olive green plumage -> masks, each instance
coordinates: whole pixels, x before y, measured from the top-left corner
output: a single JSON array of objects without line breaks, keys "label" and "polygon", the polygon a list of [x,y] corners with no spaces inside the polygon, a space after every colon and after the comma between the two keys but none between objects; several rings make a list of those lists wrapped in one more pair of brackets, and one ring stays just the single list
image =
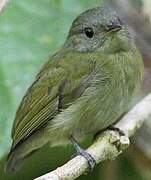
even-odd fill
[{"label": "olive green plumage", "polygon": [[82,141],[89,133],[93,135],[99,131],[106,128],[116,122],[121,115],[128,110],[131,101],[136,94],[141,84],[143,73],[143,65],[141,56],[128,32],[126,28],[116,14],[109,9],[99,8],[93,8],[79,15],[73,23],[66,41],[60,50],[50,57],[47,63],[41,69],[34,82],[29,88],[20,105],[17,112],[12,131],[12,137],[13,141],[6,168],[7,171],[11,171],[16,170],[27,156],[47,143],[50,143],[51,146],[64,145],[69,143],[69,139],[71,135],[78,141]]}]

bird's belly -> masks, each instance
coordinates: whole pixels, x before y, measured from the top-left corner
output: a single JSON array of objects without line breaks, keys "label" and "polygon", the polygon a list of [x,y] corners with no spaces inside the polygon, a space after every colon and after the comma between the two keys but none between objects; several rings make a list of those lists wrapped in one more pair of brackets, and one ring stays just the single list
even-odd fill
[{"label": "bird's belly", "polygon": [[125,110],[126,109],[124,104],[126,104],[125,98],[121,97],[116,98],[116,101],[111,95],[107,96],[106,95],[106,99],[99,99],[99,97],[93,98],[88,99],[81,103],[81,102],[72,105],[66,110],[57,115],[57,117],[53,120],[52,120],[47,128],[50,136],[54,139],[55,144],[53,145],[61,145],[68,144],[69,142],[69,138],[71,135],[75,137],[76,140],[81,141],[87,137],[89,135],[93,135],[102,130],[106,128],[116,122],[118,118],[122,115]]},{"label": "bird's belly", "polygon": [[[85,116],[81,118],[79,124],[78,123],[75,131],[74,131],[76,136],[84,136],[90,134],[94,134],[98,132],[99,131],[103,130],[116,122],[121,115],[127,110],[119,105],[120,103],[120,101],[118,105],[114,104],[115,107],[113,107],[110,105],[109,104],[108,106],[101,108],[99,103],[98,106],[94,112],[93,108],[92,111],[87,112]],[[106,109],[105,111],[103,110]],[[97,104],[96,105],[97,107]]]}]

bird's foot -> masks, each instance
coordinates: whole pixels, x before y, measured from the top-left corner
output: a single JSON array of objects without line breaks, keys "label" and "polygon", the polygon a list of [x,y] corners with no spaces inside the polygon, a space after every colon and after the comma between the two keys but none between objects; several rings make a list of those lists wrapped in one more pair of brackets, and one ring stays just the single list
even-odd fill
[{"label": "bird's foot", "polygon": [[120,136],[125,136],[125,135],[124,131],[123,131],[117,127],[113,126],[109,126],[108,130],[109,129],[110,130],[117,131],[118,132]]},{"label": "bird's foot", "polygon": [[77,155],[81,155],[82,156],[87,160],[89,168],[89,171],[92,172],[96,164],[96,162],[94,158],[95,157],[92,157],[89,153],[84,150],[79,153],[77,153]]},{"label": "bird's foot", "polygon": [[111,126],[107,129],[114,131],[118,133],[120,137],[113,138],[114,136],[113,137],[112,135],[112,140],[110,140],[112,144],[114,144],[117,148],[118,151],[121,152],[121,150],[126,149],[129,145],[129,140],[128,136],[124,133],[125,132],[120,129],[116,127],[112,126]]},{"label": "bird's foot", "polygon": [[93,156],[91,155],[82,148],[80,146],[75,139],[71,136],[70,138],[71,142],[74,146],[76,151],[76,155],[81,155],[82,156],[87,160],[89,168],[89,170],[91,173],[94,168],[96,164],[96,162],[94,158],[95,157],[91,157]]},{"label": "bird's foot", "polygon": [[[117,133],[119,133],[120,136],[125,136],[125,134],[124,131],[121,130],[122,130],[114,126],[113,125],[109,126],[107,129],[109,130],[116,131]],[[94,136],[93,140],[96,140],[98,136],[100,135],[100,133],[102,133],[103,131],[98,131]],[[105,130],[104,130],[105,131]]]}]

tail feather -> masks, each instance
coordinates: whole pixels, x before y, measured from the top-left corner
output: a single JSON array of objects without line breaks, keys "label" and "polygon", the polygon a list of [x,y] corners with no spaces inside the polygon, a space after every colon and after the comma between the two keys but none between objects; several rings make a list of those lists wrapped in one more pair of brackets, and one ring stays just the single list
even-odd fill
[{"label": "tail feather", "polygon": [[15,147],[13,151],[9,153],[7,161],[5,167],[5,172],[11,172],[19,170],[20,168],[23,164],[25,159],[26,159],[30,156],[36,151],[49,142],[46,136],[45,137],[43,131],[39,130],[39,131],[33,134],[22,143]]}]

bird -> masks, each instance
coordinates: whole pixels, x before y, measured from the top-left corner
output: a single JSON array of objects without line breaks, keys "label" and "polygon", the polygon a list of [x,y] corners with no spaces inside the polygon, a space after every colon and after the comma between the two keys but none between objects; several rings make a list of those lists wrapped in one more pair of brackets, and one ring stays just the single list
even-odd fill
[{"label": "bird", "polygon": [[143,64],[141,54],[129,32],[127,27],[114,10],[106,7],[96,7],[87,10],[82,13],[73,21],[67,37],[61,48],[49,57],[47,62],[42,66],[34,81],[28,89],[20,104],[16,114],[12,129],[12,143],[5,167],[6,172],[10,172],[19,170],[25,160],[35,152],[40,149],[46,144],[50,144],[50,147],[59,146],[65,146],[69,144],[73,144],[78,153],[86,158],[91,168],[95,163],[95,158],[86,152],[79,144],[86,139],[89,134],[93,136],[98,132],[104,130],[115,124],[123,114],[129,110],[132,100],[137,94],[141,86],[143,77]]}]

